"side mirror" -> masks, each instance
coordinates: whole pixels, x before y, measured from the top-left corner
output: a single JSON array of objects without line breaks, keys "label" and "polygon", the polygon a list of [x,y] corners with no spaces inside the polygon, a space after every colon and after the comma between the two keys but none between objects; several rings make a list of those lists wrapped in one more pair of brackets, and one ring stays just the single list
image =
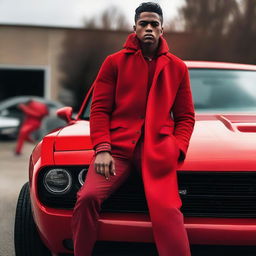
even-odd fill
[{"label": "side mirror", "polygon": [[73,111],[72,107],[65,107],[58,109],[56,112],[58,117],[62,119],[68,123],[70,123],[72,120],[72,115]]}]

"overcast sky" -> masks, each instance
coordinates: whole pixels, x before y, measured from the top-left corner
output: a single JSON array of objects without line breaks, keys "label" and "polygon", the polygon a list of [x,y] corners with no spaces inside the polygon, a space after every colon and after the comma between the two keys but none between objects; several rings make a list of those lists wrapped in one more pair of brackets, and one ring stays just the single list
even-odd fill
[{"label": "overcast sky", "polygon": [[[12,24],[39,25],[54,26],[75,27],[79,27],[83,26],[84,18],[88,19],[100,13],[110,6],[115,6],[120,8],[127,18],[127,20],[132,26],[134,15],[134,11],[141,2],[146,2],[147,0],[142,1],[136,0],[0,0],[0,24]],[[163,10],[165,20],[169,20],[177,15],[178,8],[184,3],[184,0],[153,0],[154,2],[158,2],[161,6]]]}]

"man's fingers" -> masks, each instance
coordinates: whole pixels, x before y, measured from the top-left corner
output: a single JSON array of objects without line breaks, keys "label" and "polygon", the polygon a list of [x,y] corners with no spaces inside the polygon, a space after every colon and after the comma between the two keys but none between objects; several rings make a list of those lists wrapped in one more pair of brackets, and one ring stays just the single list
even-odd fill
[{"label": "man's fingers", "polygon": [[110,170],[108,169],[110,169],[108,164],[105,165],[105,171],[104,169],[105,174],[105,178],[108,179],[109,179],[110,175]]},{"label": "man's fingers", "polygon": [[102,163],[100,164],[96,164],[95,167],[96,173],[101,174],[99,175],[105,176],[106,179],[109,179],[110,175],[109,165],[108,164],[104,164]]},{"label": "man's fingers", "polygon": [[113,160],[110,165],[110,173],[115,176],[116,175],[115,164]]},{"label": "man's fingers", "polygon": [[100,165],[99,172],[100,170],[100,174],[104,175],[104,164],[102,162]]},{"label": "man's fingers", "polygon": [[103,175],[104,175],[104,166],[102,164],[96,163],[95,165],[95,169],[96,173]]},{"label": "man's fingers", "polygon": [[114,161],[110,154],[104,155],[104,153],[99,153],[96,157],[95,163],[94,166],[96,173],[97,173],[104,176],[108,180],[110,177],[110,175],[117,175],[115,174]]}]

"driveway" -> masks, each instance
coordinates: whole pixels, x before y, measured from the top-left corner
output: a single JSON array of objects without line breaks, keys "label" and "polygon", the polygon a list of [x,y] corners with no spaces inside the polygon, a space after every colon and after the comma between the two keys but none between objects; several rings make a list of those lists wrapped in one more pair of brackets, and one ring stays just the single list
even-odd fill
[{"label": "driveway", "polygon": [[29,156],[34,146],[35,145],[29,144],[25,144],[24,150],[24,154],[20,156],[15,156],[14,154],[15,142],[11,141],[0,141],[0,164],[1,168],[0,173],[0,217],[0,256],[14,256],[13,233],[16,204],[19,193],[22,186],[28,179],[27,169]]}]

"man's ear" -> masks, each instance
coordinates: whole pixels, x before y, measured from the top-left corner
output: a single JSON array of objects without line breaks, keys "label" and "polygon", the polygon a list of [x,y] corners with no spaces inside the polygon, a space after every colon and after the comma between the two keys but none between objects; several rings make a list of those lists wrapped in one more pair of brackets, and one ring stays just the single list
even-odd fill
[{"label": "man's ear", "polygon": [[162,35],[161,33],[162,36],[164,32],[164,27],[162,27],[161,31]]}]

